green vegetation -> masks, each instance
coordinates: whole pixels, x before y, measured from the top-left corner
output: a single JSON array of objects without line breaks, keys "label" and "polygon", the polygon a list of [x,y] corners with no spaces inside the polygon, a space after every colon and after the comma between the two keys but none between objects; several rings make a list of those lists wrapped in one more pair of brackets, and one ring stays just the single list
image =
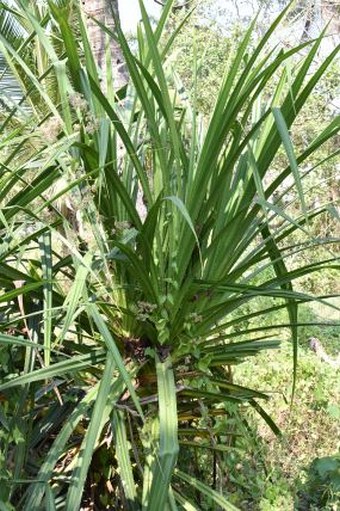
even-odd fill
[{"label": "green vegetation", "polygon": [[[312,459],[309,452],[296,463],[288,459],[291,477],[285,477],[280,464],[288,448],[282,430],[291,446],[301,428],[294,407],[311,403],[321,412],[318,422],[307,427],[323,441],[319,430],[326,415],[328,431],[337,432],[336,369],[325,368],[312,352],[298,365],[299,332],[302,343],[317,333],[330,351],[338,333],[324,316],[339,313],[331,284],[327,291],[310,282],[309,291],[302,285],[315,275],[331,275],[340,268],[334,249],[336,236],[320,235],[314,227],[334,211],[329,204],[312,206],[303,184],[337,156],[338,120],[331,119],[316,132],[295,143],[294,128],[300,122],[319,83],[333,64],[338,48],[317,65],[315,61],[323,37],[285,50],[270,43],[287,13],[285,9],[258,42],[254,40],[255,22],[241,35],[226,69],[210,118],[201,114],[198,96],[199,68],[194,57],[190,90],[186,92],[180,70],[175,69],[176,39],[185,26],[168,30],[173,1],[168,0],[154,29],[141,3],[143,19],[134,53],[117,23],[115,34],[105,26],[107,37],[119,40],[131,82],[115,95],[111,61],[107,50],[105,81],[101,77],[89,43],[85,16],[76,2],[60,0],[40,4],[27,0],[8,5],[0,1],[0,50],[23,89],[25,109],[6,110],[1,116],[0,231],[0,510],[109,509],[145,510],[292,509],[294,483]],[[321,453],[297,488],[300,504],[307,494],[310,505],[333,505],[338,491],[338,458]],[[316,310],[308,306],[316,299]]]}]

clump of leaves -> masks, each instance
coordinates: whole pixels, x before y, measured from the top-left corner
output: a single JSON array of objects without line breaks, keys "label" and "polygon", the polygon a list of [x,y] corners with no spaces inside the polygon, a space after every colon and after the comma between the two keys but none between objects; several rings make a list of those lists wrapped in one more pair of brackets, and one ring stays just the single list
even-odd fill
[{"label": "clump of leaves", "polygon": [[[34,107],[32,117],[38,128],[47,117],[59,121],[52,138],[35,143],[30,132],[13,133],[0,179],[1,301],[5,321],[1,324],[0,342],[22,353],[19,363],[1,380],[0,391],[9,396],[15,386],[21,388],[18,401],[6,411],[13,431],[19,422],[24,442],[8,441],[4,448],[14,470],[9,500],[25,511],[56,506],[77,510],[87,501],[119,508],[155,511],[177,507],[196,509],[199,498],[223,509],[233,509],[223,485],[223,467],[212,489],[210,476],[200,478],[194,464],[187,466],[178,452],[189,447],[218,453],[227,449],[224,432],[213,427],[215,416],[230,417],[229,406],[252,407],[276,433],[280,431],[259,402],[268,400],[266,393],[233,383],[231,367],[266,349],[279,347],[279,336],[269,336],[264,320],[269,313],[287,308],[293,343],[295,368],[297,359],[298,306],[314,297],[294,291],[293,281],[307,273],[337,265],[334,257],[297,268],[287,267],[287,258],[304,247],[291,241],[291,234],[301,229],[308,239],[308,221],[322,211],[307,211],[299,166],[340,130],[334,121],[296,155],[288,132],[317,83],[337,54],[335,49],[317,69],[312,66],[322,38],[285,51],[273,50],[268,43],[285,14],[284,10],[255,47],[250,44],[255,23],[248,28],[223,79],[209,123],[201,120],[195,101],[183,96],[182,85],[167,60],[176,32],[160,43],[174,1],[168,1],[154,30],[141,1],[143,24],[138,33],[138,51],[132,53],[118,24],[116,33],[103,29],[120,44],[131,78],[130,86],[118,96],[113,91],[112,74],[107,72],[105,94],[91,49],[82,10],[77,11],[78,35],[71,28],[70,2],[49,2],[36,9],[36,2],[18,2],[8,10],[33,34],[22,45],[39,44],[39,66],[29,64],[35,51],[23,52],[8,31],[0,39],[3,53],[24,78],[21,82]],[[272,199],[289,178],[302,207],[291,216]],[[279,151],[281,166],[275,177],[269,170]],[[98,503],[93,484],[108,490]],[[89,241],[86,245],[77,213],[81,213]],[[262,91],[273,80],[272,96],[263,98]],[[249,319],[259,319],[260,327],[251,328]],[[278,322],[269,327],[279,332],[285,326]],[[215,467],[218,456],[206,456]],[[298,61],[296,66],[285,66],[292,58]],[[101,468],[108,458],[111,464],[104,472]],[[51,222],[45,221],[46,210],[52,214]],[[54,90],[44,85],[47,75]]]}]

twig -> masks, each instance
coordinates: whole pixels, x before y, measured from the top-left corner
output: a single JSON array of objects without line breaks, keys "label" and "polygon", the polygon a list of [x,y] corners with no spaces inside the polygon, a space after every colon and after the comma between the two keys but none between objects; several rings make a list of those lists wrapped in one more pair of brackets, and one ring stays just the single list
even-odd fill
[{"label": "twig", "polygon": [[[187,0],[187,1],[180,5],[178,5],[171,8],[174,10],[179,10],[188,6],[191,4],[192,0]],[[154,0],[154,2],[163,7],[165,6],[165,2],[163,2],[160,0]]]}]

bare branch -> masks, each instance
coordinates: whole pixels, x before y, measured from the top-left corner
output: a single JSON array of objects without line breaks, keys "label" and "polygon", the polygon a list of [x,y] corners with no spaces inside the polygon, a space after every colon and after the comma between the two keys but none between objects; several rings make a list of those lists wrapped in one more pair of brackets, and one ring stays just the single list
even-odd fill
[{"label": "bare branch", "polygon": [[[180,9],[188,7],[192,2],[192,0],[187,0],[187,1],[180,5],[175,6],[171,9],[176,10],[180,10]],[[165,6],[166,2],[161,0],[154,0],[154,2],[163,7]]]}]

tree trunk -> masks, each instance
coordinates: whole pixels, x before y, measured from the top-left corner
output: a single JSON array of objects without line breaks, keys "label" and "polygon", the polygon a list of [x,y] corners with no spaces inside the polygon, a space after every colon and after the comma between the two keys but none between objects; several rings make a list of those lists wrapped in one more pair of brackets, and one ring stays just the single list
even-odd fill
[{"label": "tree trunk", "polygon": [[[87,25],[88,35],[94,58],[102,73],[101,80],[103,93],[107,91],[106,78],[106,69],[107,63],[106,52],[106,48],[110,48],[111,63],[111,67],[114,80],[114,86],[115,90],[119,89],[126,85],[129,80],[129,76],[121,49],[118,43],[107,35],[94,20],[98,20],[113,32],[115,32],[115,25],[119,18],[118,0],[82,0],[83,10],[87,17]],[[139,184],[138,190],[136,208],[142,221],[146,219],[147,211],[143,199],[143,193]],[[122,142],[119,146],[118,160],[122,160],[125,152]]]},{"label": "tree trunk", "polygon": [[102,91],[106,91],[107,61],[106,51],[110,50],[111,66],[113,77],[113,83],[115,90],[120,89],[128,83],[128,75],[121,50],[117,42],[106,34],[95,21],[96,20],[103,24],[114,33],[116,24],[119,19],[118,0],[82,0],[83,10],[87,18],[88,37],[92,48],[94,57],[101,72]]}]

